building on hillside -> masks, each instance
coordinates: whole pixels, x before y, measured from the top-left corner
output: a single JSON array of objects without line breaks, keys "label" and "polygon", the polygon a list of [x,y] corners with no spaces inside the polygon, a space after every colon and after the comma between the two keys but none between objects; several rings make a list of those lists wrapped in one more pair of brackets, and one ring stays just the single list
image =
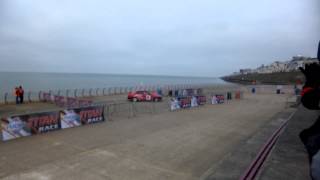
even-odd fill
[{"label": "building on hillside", "polygon": [[252,70],[248,68],[246,69],[240,69],[240,74],[251,74],[252,72]]},{"label": "building on hillside", "polygon": [[277,61],[274,62],[269,65],[263,65],[263,64],[259,67],[255,69],[240,69],[240,74],[246,74],[259,73],[263,74],[267,73],[286,72],[298,71],[300,67],[305,67],[306,64],[315,63],[315,62],[319,62],[317,58],[313,58],[301,56],[302,55],[296,55],[298,56],[293,56],[291,60],[283,62]]}]

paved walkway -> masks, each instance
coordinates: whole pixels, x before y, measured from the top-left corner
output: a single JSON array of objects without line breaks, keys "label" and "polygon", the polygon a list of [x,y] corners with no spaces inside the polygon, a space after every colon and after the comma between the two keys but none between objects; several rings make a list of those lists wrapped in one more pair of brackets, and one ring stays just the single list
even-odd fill
[{"label": "paved walkway", "polygon": [[[242,172],[229,166],[224,166],[219,162],[223,162],[245,142],[251,144],[251,156],[264,140],[249,141],[257,133],[274,122],[274,117],[286,108],[286,95],[266,95],[246,95],[245,100],[235,100],[222,105],[209,105],[199,108],[174,112],[170,112],[154,115],[143,115],[130,119],[123,118],[103,123],[64,130],[0,143],[0,179],[28,179],[32,180],[43,179],[104,179],[139,180],[150,179],[154,180],[173,179],[199,179],[210,172],[214,175],[224,170],[225,175],[234,170],[233,177],[239,177]],[[244,168],[249,159],[242,162]],[[239,156],[236,161],[240,162],[243,157]]]},{"label": "paved walkway", "polygon": [[272,153],[268,159],[260,175],[259,179],[264,180],[286,179],[295,180],[307,180],[311,179],[309,175],[309,167],[307,153],[299,137],[299,133],[303,130],[311,126],[315,121],[320,114],[319,111],[314,111],[308,110],[301,106],[300,106],[298,110],[293,117],[289,122],[288,126],[279,139]]},{"label": "paved walkway", "polygon": [[270,121],[266,122],[265,124],[249,137],[238,144],[238,147],[232,151],[213,166],[200,178],[206,180],[229,180],[239,179],[242,174],[246,171],[248,167],[257,155],[257,154],[270,137],[280,126],[283,123],[297,110],[295,109],[289,108],[278,113],[274,114]]}]

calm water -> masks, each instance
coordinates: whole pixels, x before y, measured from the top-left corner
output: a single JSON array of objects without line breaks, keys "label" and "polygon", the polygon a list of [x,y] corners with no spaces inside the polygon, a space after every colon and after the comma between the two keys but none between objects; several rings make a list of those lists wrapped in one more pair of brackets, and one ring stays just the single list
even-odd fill
[{"label": "calm water", "polygon": [[204,83],[217,84],[225,84],[225,82],[218,78],[185,77],[163,76],[132,75],[124,75],[102,74],[81,74],[53,73],[28,73],[6,72],[0,72],[0,93],[2,94],[5,92],[12,92],[14,87],[17,86],[22,85],[26,91],[37,91],[41,90],[48,91],[46,90],[69,89],[90,88],[117,87],[128,86],[151,85],[180,84],[200,84]]}]

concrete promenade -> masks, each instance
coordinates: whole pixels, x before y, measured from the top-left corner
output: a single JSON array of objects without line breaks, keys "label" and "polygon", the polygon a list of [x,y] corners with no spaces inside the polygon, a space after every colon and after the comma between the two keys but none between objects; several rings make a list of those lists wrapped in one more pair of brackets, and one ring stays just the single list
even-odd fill
[{"label": "concrete promenade", "polygon": [[[287,107],[287,101],[288,95],[264,94],[254,95],[246,94],[244,100],[233,100],[221,105],[207,105],[203,107],[175,112],[166,112],[159,114],[147,114],[138,116],[134,118],[120,118],[103,123],[64,130],[0,143],[0,179],[7,179],[101,179],[135,179],[139,180],[148,179],[158,180],[167,179],[233,179],[238,178],[253,158],[257,151],[267,138],[268,132],[272,132],[280,122],[295,110]],[[221,178],[223,174],[228,176]]]},{"label": "concrete promenade", "polygon": [[309,127],[313,124],[320,114],[320,111],[312,111],[300,106],[295,114],[289,122],[288,126],[280,137],[277,143],[270,156],[266,162],[261,173],[258,179],[265,180],[283,179],[298,180],[307,180],[311,179],[309,175],[309,169],[308,158],[306,150],[299,137],[299,133],[303,130]]}]

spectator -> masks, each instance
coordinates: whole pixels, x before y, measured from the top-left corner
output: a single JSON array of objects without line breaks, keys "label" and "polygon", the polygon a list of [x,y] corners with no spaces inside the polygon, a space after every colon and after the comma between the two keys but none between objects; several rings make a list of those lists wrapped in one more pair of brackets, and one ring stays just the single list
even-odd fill
[{"label": "spectator", "polygon": [[276,92],[277,94],[281,94],[283,92],[281,92],[283,87],[281,86],[283,85],[277,85],[276,88],[277,89]]},{"label": "spectator", "polygon": [[[305,76],[306,81],[301,93],[301,101],[304,106],[309,109],[314,110],[318,110],[320,109],[319,105],[320,101],[320,67],[319,63],[311,63],[313,64],[306,65],[305,68],[300,68],[301,71]],[[310,166],[310,173],[313,180],[320,180],[320,122],[320,118],[319,116],[315,123],[309,128],[304,130],[300,133],[300,137],[307,150],[309,156]],[[318,55],[317,57],[320,61],[320,41],[319,43],[318,50]]]},{"label": "spectator", "polygon": [[24,90],[21,85],[19,88],[19,93],[20,103],[22,104],[24,101]]},{"label": "spectator", "polygon": [[16,86],[13,93],[16,99],[16,104],[19,104],[20,102],[20,97],[19,88],[17,87]]}]

